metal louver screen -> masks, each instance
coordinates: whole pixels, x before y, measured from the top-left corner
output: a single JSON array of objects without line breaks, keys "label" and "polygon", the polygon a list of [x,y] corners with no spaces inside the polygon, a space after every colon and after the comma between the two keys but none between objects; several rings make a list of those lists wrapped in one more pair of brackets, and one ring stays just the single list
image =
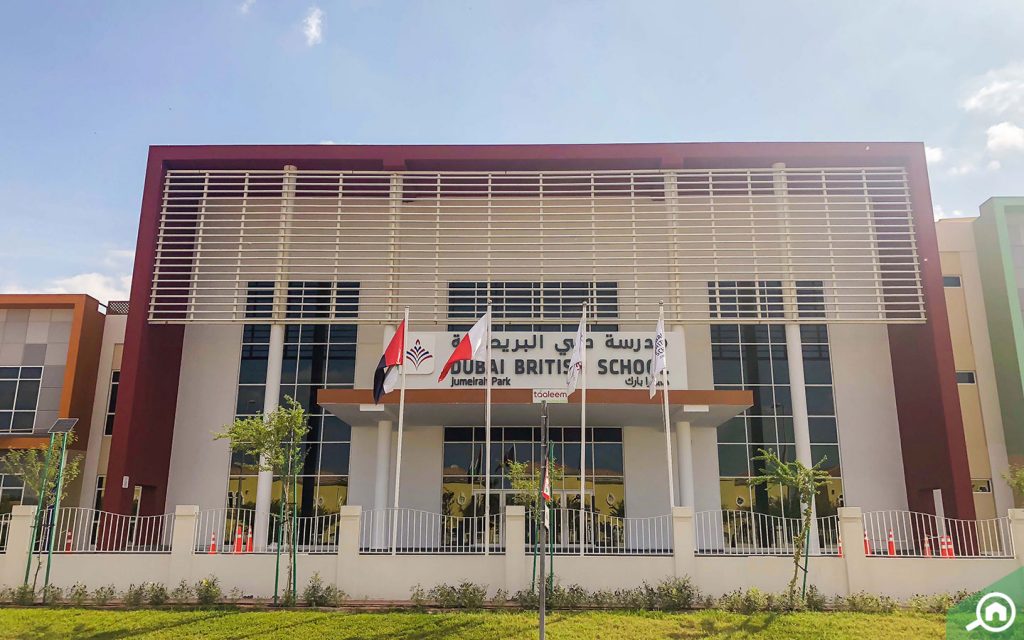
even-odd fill
[{"label": "metal louver screen", "polygon": [[[779,281],[784,308],[795,309],[801,282],[820,282],[825,298],[825,318],[831,322],[905,323],[925,321],[910,197],[904,168],[859,168],[601,171],[589,172],[393,172],[173,170],[166,173],[149,320],[158,323],[216,323],[245,321],[249,282],[269,283],[267,318],[286,323],[323,322],[287,313],[289,287],[299,282],[356,283],[359,324],[394,322],[407,304],[419,324],[448,324],[450,283],[500,283],[503,295],[515,295],[515,282],[532,291],[542,282],[617,283],[619,323],[652,322],[663,299],[669,323],[737,322],[718,318],[709,305],[709,291],[723,283]],[[326,286],[323,303],[350,309],[354,301],[336,297],[351,288]],[[522,320],[544,324],[544,316]]]}]

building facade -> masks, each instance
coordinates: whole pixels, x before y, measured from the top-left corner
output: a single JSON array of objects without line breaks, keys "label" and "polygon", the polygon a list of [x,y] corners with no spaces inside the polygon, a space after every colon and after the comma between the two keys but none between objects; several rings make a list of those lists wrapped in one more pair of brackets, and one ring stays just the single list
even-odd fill
[{"label": "building facade", "polygon": [[[646,516],[669,512],[667,447],[678,504],[699,510],[730,509],[789,516],[794,506],[777,488],[751,488],[758,450],[771,447],[785,459],[823,460],[833,479],[817,500],[820,515],[842,505],[935,512],[937,489],[945,516],[974,518],[975,505],[925,170],[919,145],[684,144],[470,147],[154,147],[147,174],[130,309],[126,323],[116,415],[107,457],[105,508],[127,512],[137,499],[143,513],[161,513],[177,504],[258,506],[274,499],[276,484],[261,481],[253,463],[235,456],[212,435],[235,417],[262,411],[270,398],[296,397],[313,415],[300,492],[303,513],[331,512],[344,503],[379,509],[393,505],[397,443],[395,398],[386,397],[381,412],[368,407],[373,367],[406,305],[428,365],[448,358],[452,340],[492,303],[495,351],[490,475],[484,469],[482,371],[459,370],[441,389],[432,373],[409,374],[401,475],[400,506],[462,516],[501,507],[509,497],[508,460],[535,460],[538,409],[522,391],[562,387],[566,354],[557,350],[573,334],[584,300],[592,304],[587,432],[581,435],[578,398],[552,409],[556,455],[565,468],[558,500],[611,515]],[[632,342],[652,333],[661,299],[669,327],[671,443],[666,447],[659,401],[645,397],[647,353]]]},{"label": "building facade", "polygon": [[[587,429],[581,429],[581,391],[550,407],[554,456],[564,471],[553,488],[557,504],[615,519],[663,516],[676,507],[792,518],[798,505],[778,487],[754,486],[760,449],[827,469],[831,478],[815,501],[818,517],[832,516],[844,504],[874,511],[908,510],[967,520],[999,514],[1012,503],[998,479],[1013,448],[1000,449],[1000,428],[988,415],[1004,396],[991,350],[974,327],[982,272],[968,274],[959,247],[939,252],[921,144],[761,144],[422,146],[152,147],[147,171],[128,315],[108,313],[93,352],[95,381],[80,442],[87,445],[77,502],[121,513],[158,515],[182,505],[268,512],[280,494],[280,484],[214,436],[236,417],[255,415],[291,396],[311,415],[297,502],[304,516],[336,514],[346,504],[379,511],[393,506],[460,519],[498,513],[514,500],[511,462],[525,462],[531,473],[539,456],[539,408],[532,392],[563,389],[569,352],[584,303],[589,307]],[[398,391],[374,406],[371,395],[373,369],[407,306],[410,314],[406,397],[399,466]],[[491,431],[485,431],[484,365],[459,365],[442,385],[436,376],[458,338],[490,306],[493,315]],[[661,301],[668,331],[668,439],[661,398],[647,394],[650,347]],[[964,277],[963,300],[943,284],[955,271]],[[977,391],[958,383],[958,372],[975,371]],[[566,524],[562,542],[578,545],[581,537]]]}]

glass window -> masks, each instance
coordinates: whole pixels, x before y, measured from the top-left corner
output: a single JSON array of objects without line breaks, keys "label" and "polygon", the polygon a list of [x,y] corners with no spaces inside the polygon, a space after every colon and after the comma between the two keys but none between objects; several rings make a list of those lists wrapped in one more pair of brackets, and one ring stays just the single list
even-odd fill
[{"label": "glass window", "polygon": [[113,371],[111,377],[108,395],[108,402],[105,423],[104,435],[111,436],[113,431],[119,384],[120,371]]},{"label": "glass window", "polygon": [[[351,430],[349,425],[327,412],[315,402],[320,388],[352,388],[357,328],[354,324],[323,324],[286,325],[284,352],[282,363],[280,403],[287,396],[295,399],[307,410],[310,428],[303,446],[305,457],[296,501],[303,516],[337,512],[337,507],[347,499]],[[313,319],[350,318],[357,314],[359,284],[350,282],[292,281],[287,288],[286,317],[293,319]],[[270,326],[252,324],[244,326],[236,406],[237,416],[252,416],[263,411],[270,332]],[[256,461],[235,453],[231,459],[229,482],[229,504],[253,508],[255,501]],[[275,482],[275,497],[280,495],[280,481]],[[266,298],[266,305],[271,304],[273,298]]]},{"label": "glass window", "polygon": [[976,380],[975,373],[972,371],[957,371],[956,374],[957,384],[975,384]]},{"label": "glass window", "polygon": [[28,432],[33,429],[42,375],[42,367],[2,367],[0,371],[0,432]]},{"label": "glass window", "polygon": [[[618,331],[618,324],[602,322],[616,320],[618,316],[618,304],[617,283],[613,282],[450,282],[448,286],[448,315],[450,320],[474,321],[486,312],[488,298],[491,302],[495,331],[573,331],[580,318],[583,302],[588,300],[594,303],[590,315],[593,331]],[[464,331],[472,325],[454,322],[448,326],[448,331]],[[545,321],[531,323],[530,318]],[[517,318],[528,322],[514,322]]]},{"label": "glass window", "polygon": [[958,288],[962,286],[961,281],[961,277],[958,275],[943,275],[943,283],[944,287],[954,288]]}]

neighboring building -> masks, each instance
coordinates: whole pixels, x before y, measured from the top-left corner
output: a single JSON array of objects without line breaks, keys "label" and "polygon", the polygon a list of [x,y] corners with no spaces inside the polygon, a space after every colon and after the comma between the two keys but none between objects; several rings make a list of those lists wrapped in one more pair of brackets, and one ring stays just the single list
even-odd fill
[{"label": "neighboring building", "polygon": [[[97,369],[104,326],[104,316],[97,301],[85,295],[44,294],[40,295],[0,295],[0,451],[13,449],[45,446],[48,441],[47,432],[58,418],[79,418],[73,451],[83,451],[96,428],[93,413]],[[0,469],[0,515],[9,512],[12,505],[35,500],[35,496],[27,495],[21,479]],[[69,492],[77,493],[73,486]]]},{"label": "neighboring building", "polygon": [[[580,471],[579,391],[568,404],[551,406],[557,458],[567,469],[554,491],[561,505],[579,505],[581,489],[589,509],[610,515],[647,516],[668,513],[670,472],[678,505],[792,516],[796,504],[776,487],[751,488],[759,448],[771,448],[788,460],[824,461],[833,479],[817,498],[818,515],[830,515],[839,505],[935,512],[937,489],[945,516],[970,519],[995,507],[972,496],[973,452],[980,426],[963,424],[947,312],[921,144],[764,144],[425,146],[152,147],[147,171],[130,307],[122,334],[109,323],[102,346],[92,423],[103,423],[117,370],[117,410],[110,439],[91,432],[81,502],[105,480],[105,509],[158,515],[184,504],[268,508],[279,487],[212,435],[237,416],[255,414],[287,394],[300,400],[313,415],[299,495],[303,514],[334,513],[342,503],[377,509],[391,506],[395,489],[397,392],[373,408],[370,384],[387,335],[410,306],[412,331],[401,477],[401,506],[456,516],[498,511],[508,498],[507,460],[536,460],[538,412],[529,390],[564,386],[565,340],[572,337],[584,299],[593,302],[585,474]],[[466,367],[438,386],[435,368],[450,355],[452,340],[482,313],[489,301],[494,306],[495,370],[490,490],[485,488],[482,378]],[[647,337],[652,333],[663,299],[669,335],[672,470],[668,471],[660,400],[646,394]],[[994,482],[995,469],[981,465],[978,478]]]},{"label": "neighboring building", "polygon": [[1024,198],[990,198],[981,205],[981,215],[973,225],[990,338],[1007,455],[1010,465],[1024,464],[1024,322],[1022,318],[1022,303],[1021,284],[1024,280]]},{"label": "neighboring building", "polygon": [[957,379],[976,511],[979,518],[990,518],[1000,515],[1013,506],[1013,495],[1003,476],[1007,469],[1007,440],[1005,433],[1006,415],[1000,409],[1001,381],[997,375],[992,356],[1002,346],[990,334],[993,326],[992,305],[986,305],[987,290],[979,269],[979,251],[976,243],[975,232],[981,223],[977,218],[941,219],[936,226]]}]

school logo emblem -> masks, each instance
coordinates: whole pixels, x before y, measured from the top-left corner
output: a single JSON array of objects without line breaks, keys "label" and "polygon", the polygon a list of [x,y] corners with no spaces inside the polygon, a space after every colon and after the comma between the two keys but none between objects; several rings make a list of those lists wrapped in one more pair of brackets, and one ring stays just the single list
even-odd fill
[{"label": "school logo emblem", "polygon": [[432,336],[423,336],[414,340],[412,346],[406,350],[405,356],[409,374],[430,374],[434,372],[435,366],[435,359],[433,353],[433,349],[434,345]]}]

